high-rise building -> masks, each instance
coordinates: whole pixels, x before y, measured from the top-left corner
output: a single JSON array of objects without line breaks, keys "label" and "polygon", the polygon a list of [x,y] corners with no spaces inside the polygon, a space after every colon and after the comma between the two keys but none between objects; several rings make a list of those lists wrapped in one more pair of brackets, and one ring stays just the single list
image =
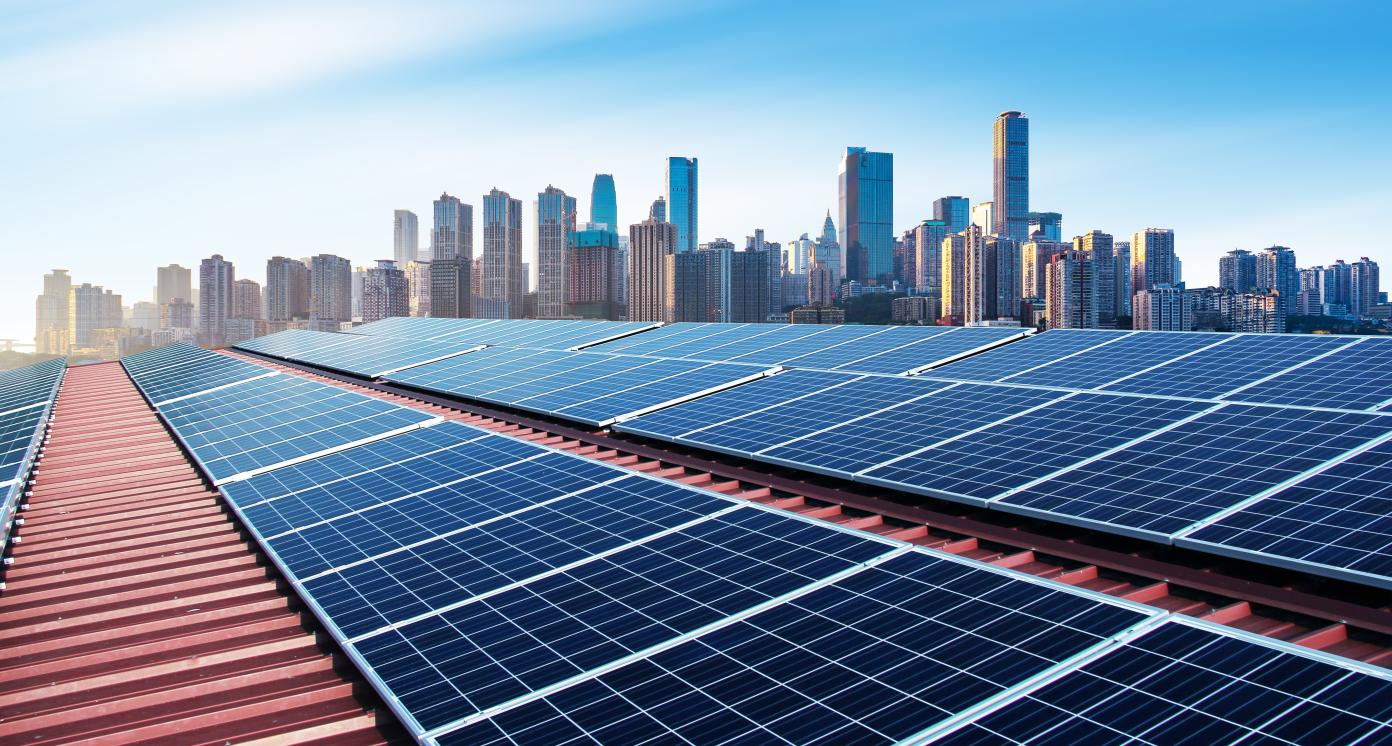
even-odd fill
[{"label": "high-rise building", "polygon": [[[830,274],[832,285],[838,285],[844,275],[843,264],[843,251],[837,236],[837,230],[828,209],[824,222],[821,234],[815,243],[814,250],[816,261],[820,261]],[[832,290],[833,297],[836,292]]]},{"label": "high-rise building", "polygon": [[808,233],[803,233],[799,237],[788,242],[785,258],[785,262],[789,273],[795,275],[806,275],[810,268],[810,260],[813,250],[813,242]]},{"label": "high-rise building", "polygon": [[433,223],[431,239],[431,259],[445,259],[457,257],[473,259],[473,217],[472,206],[462,202],[456,197],[443,193],[433,204]]},{"label": "high-rise building", "polygon": [[1219,285],[1220,289],[1238,292],[1249,292],[1257,287],[1257,258],[1249,251],[1241,249],[1234,249],[1219,259]]},{"label": "high-rise building", "polygon": [[887,285],[892,274],[893,242],[893,154],[883,152],[872,152],[863,147],[848,147],[840,166],[838,182],[842,255],[845,259],[841,268],[845,278],[865,284],[880,282]]},{"label": "high-rise building", "polygon": [[[431,315],[430,307],[431,287],[430,261],[414,261],[408,263],[404,269],[408,285],[410,315],[414,317],[427,317]],[[466,296],[468,289],[466,285]]]},{"label": "high-rise building", "polygon": [[[461,257],[433,260],[428,265],[429,290],[427,300],[429,316],[441,318],[468,318],[473,316],[476,303],[474,275],[479,265],[478,261]],[[422,301],[417,299],[418,311]]]},{"label": "high-rise building", "polygon": [[677,238],[676,226],[650,218],[644,222],[630,226],[628,316],[629,321],[671,321],[675,313],[674,263],[673,256],[676,252]]},{"label": "high-rise building", "polygon": [[984,269],[990,276],[990,285],[993,292],[986,295],[984,311],[990,314],[982,320],[1016,319],[1020,316],[1022,282],[1019,275],[1021,266],[1020,242],[1000,236],[986,236],[985,241],[985,258]]},{"label": "high-rise building", "polygon": [[180,298],[173,298],[170,302],[160,305],[159,328],[191,331],[195,325],[195,308],[192,303]]},{"label": "high-rise building", "polygon": [[200,262],[198,316],[199,340],[208,347],[226,344],[226,320],[232,317],[232,296],[234,280],[234,266],[218,253]]},{"label": "high-rise building", "polygon": [[1131,254],[1131,242],[1114,240],[1113,244],[1116,276],[1116,305],[1118,316],[1132,317]]},{"label": "high-rise building", "polygon": [[176,264],[157,268],[157,278],[155,302],[159,304],[167,303],[177,297],[187,301],[192,300],[192,285],[191,270]]},{"label": "high-rise building", "polygon": [[[765,231],[761,228],[755,230],[754,236],[746,236],[746,252],[756,252],[766,254],[766,258],[760,261],[759,266],[763,267],[767,289],[757,296],[764,299],[766,307],[764,312],[749,320],[753,322],[762,322],[782,312],[782,280],[784,268],[781,244],[765,241]],[[730,263],[732,267],[745,267],[756,261],[745,258],[737,258]],[[744,298],[749,294],[741,294],[740,299]]]},{"label": "high-rise building", "polygon": [[606,224],[592,222],[576,230],[570,238],[567,256],[569,315],[582,318],[616,320],[622,318],[624,311],[621,300],[620,275],[627,268],[621,268],[618,261],[618,235]]},{"label": "high-rise building", "polygon": [[667,202],[665,197],[660,196],[653,201],[650,207],[649,218],[661,222],[666,222],[667,218]]},{"label": "high-rise building", "polygon": [[39,354],[66,355],[72,343],[71,326],[72,280],[66,269],[55,269],[43,276],[43,293],[36,298],[36,320],[35,349]]},{"label": "high-rise building", "polygon": [[1028,212],[1027,225],[1027,236],[1032,238],[1038,235],[1044,239],[1058,242],[1062,241],[1062,214],[1055,212],[1032,212]]},{"label": "high-rise building", "polygon": [[930,307],[927,312],[929,318],[935,320],[941,316],[942,288],[942,249],[943,241],[950,233],[946,222],[940,219],[923,220],[915,230],[915,248],[917,255],[915,266],[917,273],[914,283],[918,295],[927,297]]},{"label": "high-rise building", "polygon": [[1074,249],[1086,252],[1093,260],[1096,273],[1099,326],[1106,328],[1115,328],[1117,316],[1121,314],[1117,307],[1118,292],[1117,287],[1118,268],[1113,238],[1110,234],[1095,229],[1074,239]]},{"label": "high-rise building", "polygon": [[1274,292],[1279,296],[1281,302],[1286,304],[1287,312],[1292,312],[1299,292],[1299,272],[1294,251],[1288,247],[1273,246],[1265,249],[1256,258],[1257,279],[1256,284],[1258,291],[1263,293]]},{"label": "high-rise building", "polygon": [[1029,121],[1020,111],[1005,111],[998,116],[993,125],[993,181],[994,227],[991,232],[1023,242],[1030,239],[1028,227],[1029,208]]},{"label": "high-rise building", "polygon": [[260,284],[250,279],[236,279],[233,284],[232,297],[231,318],[260,320],[264,318],[262,306],[262,289]]},{"label": "high-rise building", "polygon": [[1329,306],[1341,306],[1346,310],[1351,306],[1352,296],[1352,267],[1340,258],[1333,264],[1326,266],[1324,273],[1324,279],[1323,304]]},{"label": "high-rise building", "polygon": [[965,296],[967,292],[965,251],[969,245],[980,239],[981,233],[979,228],[973,225],[961,233],[945,236],[940,245],[941,299],[941,311],[944,318],[950,319],[949,323],[959,325],[963,323],[966,307]]},{"label": "high-rise building", "polygon": [[395,209],[393,223],[393,257],[398,266],[405,267],[407,263],[420,259],[418,220],[417,215],[409,210],[401,209]]},{"label": "high-rise building", "polygon": [[71,332],[71,347],[79,350],[99,347],[101,338],[99,330],[118,328],[123,326],[121,307],[121,296],[99,286],[84,283],[72,286],[71,291],[69,328]]},{"label": "high-rise building", "polygon": [[609,174],[596,174],[593,181],[591,198],[590,223],[603,226],[616,235],[618,230],[616,192],[613,176]]},{"label": "high-rise building", "polygon": [[310,258],[310,328],[319,331],[337,331],[343,323],[351,321],[352,291],[352,266],[348,259],[329,254],[320,254]]},{"label": "high-rise building", "polygon": [[395,261],[385,260],[378,260],[375,267],[367,268],[363,283],[362,320],[366,322],[378,321],[384,318],[409,316],[410,312],[410,302],[408,282],[405,272],[396,265]]},{"label": "high-rise building", "polygon": [[146,332],[160,328],[160,306],[156,303],[145,301],[133,303],[126,321],[126,327]]},{"label": "high-rise building", "polygon": [[362,319],[363,311],[363,292],[367,269],[360,266],[353,268],[351,276],[351,319],[356,320]]},{"label": "high-rise building", "polygon": [[1161,284],[1178,285],[1175,273],[1174,233],[1172,229],[1148,228],[1133,234],[1131,245],[1132,294]]},{"label": "high-rise building", "polygon": [[513,198],[507,193],[494,188],[483,199],[484,220],[483,273],[482,297],[478,317],[497,319],[522,318],[528,280],[523,267],[521,233],[521,201]]},{"label": "high-rise building", "polygon": [[305,319],[309,318],[310,294],[310,270],[302,261],[285,257],[277,256],[268,260],[266,272],[267,281],[264,292],[266,317],[270,322],[287,322],[298,319]]},{"label": "high-rise building", "polygon": [[933,201],[933,220],[944,222],[948,234],[961,232],[971,223],[971,208],[968,198],[961,196],[944,196]]},{"label": "high-rise building", "polygon": [[666,207],[669,217],[669,222],[676,226],[678,233],[676,252],[695,251],[698,245],[698,163],[696,158],[671,157],[667,158],[666,180]]},{"label": "high-rise building", "polygon": [[738,251],[733,243],[722,238],[700,245],[698,251],[678,254],[673,257],[675,321],[758,323],[768,321],[771,288],[768,279],[771,253],[761,240],[751,240],[745,251]]},{"label": "high-rise building", "polygon": [[979,228],[984,235],[988,235],[994,232],[994,219],[995,211],[993,202],[987,201],[972,206],[970,213],[970,224]]},{"label": "high-rise building", "polygon": [[1066,248],[1063,252],[1053,255],[1049,261],[1046,301],[1049,328],[1096,328],[1098,324],[1095,272],[1095,265],[1086,252]]},{"label": "high-rise building", "polygon": [[1149,289],[1138,292],[1133,299],[1135,314],[1133,318],[1133,328],[1140,330],[1165,331],[1187,331],[1193,328],[1191,304],[1186,290],[1169,284],[1161,284]]},{"label": "high-rise building", "polygon": [[1284,333],[1286,329],[1287,305],[1278,293],[1254,292],[1244,292],[1238,293],[1223,291],[1220,297],[1220,315],[1227,330],[1235,332],[1264,333]]},{"label": "high-rise building", "polygon": [[905,230],[895,241],[893,260],[893,275],[895,280],[899,282],[901,286],[912,287],[917,283],[917,251],[916,246],[917,226]]},{"label": "high-rise building", "polygon": [[567,317],[569,304],[567,256],[567,245],[576,228],[577,200],[554,186],[548,185],[545,190],[539,193],[534,204],[537,229],[536,243],[538,262],[537,317],[545,319],[558,319]]},{"label": "high-rise building", "polygon": [[1373,306],[1380,304],[1380,281],[1378,264],[1367,257],[1361,257],[1359,261],[1350,265],[1349,302],[1349,313],[1363,317],[1369,316]]},{"label": "high-rise building", "polygon": [[1025,242],[1021,247],[1022,266],[1021,271],[1021,297],[1047,298],[1048,266],[1053,257],[1071,248],[1069,244],[1039,240]]}]

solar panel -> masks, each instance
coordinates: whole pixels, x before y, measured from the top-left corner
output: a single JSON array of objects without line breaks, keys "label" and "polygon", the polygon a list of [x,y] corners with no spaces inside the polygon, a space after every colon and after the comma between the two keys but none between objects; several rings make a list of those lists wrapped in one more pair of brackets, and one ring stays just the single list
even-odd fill
[{"label": "solar panel", "polygon": [[414,317],[392,317],[353,327],[345,332],[360,335],[374,335],[427,340],[443,335],[498,322],[494,319],[461,319]]},{"label": "solar panel", "polygon": [[923,449],[943,440],[1060,398],[1062,394],[1048,390],[975,384],[961,384],[942,389],[935,393],[759,452],[756,458],[838,476],[850,477],[858,472]]},{"label": "solar panel", "polygon": [[156,408],[163,404],[232,384],[270,375],[272,371],[262,366],[246,362],[230,356],[203,350],[202,354],[191,356],[171,365],[150,369],[140,373],[131,373],[132,379]]},{"label": "solar panel", "polygon": [[671,440],[683,434],[749,415],[858,378],[858,374],[793,369],[684,403],[662,409],[616,425],[614,430]]},{"label": "solar panel", "polygon": [[5,484],[21,477],[40,427],[47,418],[48,412],[46,407],[30,407],[0,414],[0,484]]},{"label": "solar panel", "polygon": [[1245,405],[1226,405],[1160,433],[1024,487],[992,503],[997,508],[1163,541],[1176,533],[1323,465],[1352,449],[1392,432],[1392,416]]},{"label": "solar panel", "polygon": [[1079,352],[1058,361],[1004,376],[1000,380],[1012,383],[1063,386],[1084,389],[1094,388],[1118,379],[1173,360],[1228,339],[1230,335],[1216,333],[1141,331],[1120,338],[1097,347]]},{"label": "solar panel", "polygon": [[853,379],[844,385],[835,385],[815,393],[715,425],[686,433],[674,439],[679,442],[745,457],[752,457],[756,453],[916,398],[934,393],[950,384],[901,377],[865,376]]},{"label": "solar panel", "polygon": [[210,352],[199,347],[184,343],[174,343],[123,357],[120,362],[132,377],[160,368],[207,358]]},{"label": "solar panel", "polygon": [[1302,570],[1392,589],[1392,444],[1382,443],[1177,539],[1176,544],[1243,557],[1267,564],[1287,565]]},{"label": "solar panel", "polygon": [[[837,370],[878,373],[912,373],[936,366],[958,357],[982,351],[1028,334],[1029,330],[1005,327],[955,327],[943,334],[934,334],[899,347],[836,366]],[[917,327],[903,327],[910,330]]]},{"label": "solar panel", "polygon": [[[558,691],[529,694],[526,687],[510,687],[511,700],[486,713],[449,724],[432,733],[440,744],[503,744],[637,741],[711,743],[894,743],[991,699],[1102,645],[1148,618],[1147,611],[911,550],[748,617],[733,620],[674,646],[658,647],[617,668],[582,677]],[[491,700],[451,708],[442,716],[458,716]]]},{"label": "solar panel", "polygon": [[159,408],[162,415],[213,481],[218,483],[245,472],[257,470],[436,420],[430,415],[346,390],[291,376],[277,376],[239,383]]},{"label": "solar panel", "polygon": [[[1207,403],[1143,397],[1079,393],[898,460],[894,460],[857,475],[857,480],[912,492],[980,504],[1011,489],[1087,459],[1209,408]],[[952,391],[943,393],[951,399]]]},{"label": "solar panel", "polygon": [[[767,363],[781,364],[795,359],[841,347],[855,349],[864,354],[872,354],[903,345],[911,339],[902,332],[894,333],[906,327],[871,327],[847,325],[792,325],[806,330],[806,334],[727,358],[733,362]],[[923,336],[946,332],[948,328],[924,328]]]},{"label": "solar panel", "polygon": [[1084,351],[1117,342],[1134,333],[1123,331],[1075,329],[1054,329],[953,363],[932,369],[928,374],[935,377],[973,381],[997,381],[1031,368],[1050,363]]},{"label": "solar panel", "polygon": [[1386,374],[1392,367],[1392,340],[1365,336],[1353,344],[1226,397],[1233,400],[1275,404],[1315,406],[1356,409],[1373,409],[1392,398],[1392,377]]},{"label": "solar panel", "polygon": [[389,381],[466,397],[477,391],[487,391],[515,383],[517,374],[536,366],[561,360],[573,359],[574,353],[552,350],[529,350],[505,347],[494,347],[444,360],[420,365],[384,376]]},{"label": "solar panel", "polygon": [[710,323],[706,324],[679,323],[629,338],[594,346],[590,351],[607,353],[622,352],[627,354],[674,358],[697,358],[705,351],[752,337],[776,332],[776,325],[760,324]]},{"label": "solar panel", "polygon": [[437,336],[435,340],[462,343],[499,345],[547,349],[567,350],[599,344],[607,340],[623,337],[655,327],[653,322],[618,322],[587,320],[538,321],[534,320],[505,320],[486,327],[476,327]]},{"label": "solar panel", "polygon": [[[300,362],[370,378],[477,350],[481,347],[394,337],[328,333],[322,336],[334,338],[333,342],[309,347],[308,349],[265,353]],[[269,340],[273,337],[264,337],[254,341]],[[250,349],[239,344],[237,348]]]},{"label": "solar panel", "polygon": [[1384,672],[1224,629],[1176,618],[1023,696],[990,709],[934,743],[942,744],[1029,743],[1078,744],[1111,743],[1284,743],[1381,743],[1392,740],[1392,681]]},{"label": "solar panel", "polygon": [[0,372],[0,413],[10,412],[18,409],[44,406],[53,399],[57,384],[66,369],[66,358],[56,358],[51,360],[7,371]]},{"label": "solar panel", "polygon": [[4,552],[9,540],[13,514],[17,511],[20,497],[25,488],[29,467],[39,448],[44,425],[48,419],[61,382],[66,370],[66,358],[57,358],[0,373],[0,553]]},{"label": "solar panel", "polygon": [[1325,335],[1266,334],[1234,335],[1227,341],[1166,364],[1103,386],[1106,390],[1199,398],[1215,398],[1349,344],[1350,338]]},{"label": "solar panel", "polygon": [[234,345],[235,348],[272,356],[290,359],[297,359],[308,354],[363,341],[362,335],[355,335],[333,332],[325,332],[297,329],[289,329],[276,333],[239,342]]}]

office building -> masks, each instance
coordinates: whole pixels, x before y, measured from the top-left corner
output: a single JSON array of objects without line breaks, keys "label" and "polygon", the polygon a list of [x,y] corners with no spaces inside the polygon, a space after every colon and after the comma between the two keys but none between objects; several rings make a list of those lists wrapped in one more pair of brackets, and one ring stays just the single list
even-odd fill
[{"label": "office building", "polygon": [[[430,310],[431,286],[430,261],[414,261],[408,263],[404,269],[408,286],[409,302],[408,300],[409,314],[414,317],[427,317],[431,315]],[[468,289],[466,285],[466,295]]]},{"label": "office building", "polygon": [[643,222],[630,226],[628,282],[628,321],[671,321],[675,313],[673,256],[676,252],[677,239],[676,226],[650,218]]},{"label": "office building", "polygon": [[1109,234],[1095,229],[1074,238],[1074,249],[1086,252],[1093,260],[1096,273],[1099,326],[1114,329],[1119,312],[1117,304],[1118,292],[1117,286],[1118,268],[1113,237]]},{"label": "office building", "polygon": [[420,259],[418,219],[415,213],[404,209],[395,209],[393,223],[393,258],[399,267],[404,267],[409,263]]},{"label": "office building", "polygon": [[941,311],[942,293],[942,252],[943,240],[949,235],[948,226],[945,221],[937,219],[923,221],[914,229],[915,235],[914,241],[917,257],[915,264],[917,275],[913,283],[917,295],[927,298],[930,305],[929,318],[936,319],[943,315]]},{"label": "office building", "polygon": [[427,265],[428,279],[428,298],[417,298],[417,311],[424,303],[430,317],[447,318],[469,318],[475,315],[476,301],[474,275],[479,263],[462,257],[434,260]]},{"label": "office building", "polygon": [[462,202],[456,197],[443,193],[433,204],[433,218],[431,240],[431,260],[459,257],[473,259],[473,217],[472,206]]},{"label": "office building", "polygon": [[1176,267],[1173,229],[1147,228],[1133,235],[1131,246],[1132,294],[1159,285],[1179,285],[1175,271]]},{"label": "office building", "polygon": [[232,297],[231,318],[260,320],[264,318],[263,309],[262,289],[260,284],[250,279],[236,279],[233,284]]},{"label": "office building", "polygon": [[1135,312],[1133,318],[1133,328],[1140,330],[1165,331],[1190,331],[1193,327],[1193,321],[1191,317],[1191,303],[1188,292],[1182,288],[1167,284],[1163,284],[1137,293],[1133,300]]},{"label": "office building", "polygon": [[264,292],[264,303],[267,320],[271,322],[286,322],[309,318],[310,302],[310,270],[302,261],[285,257],[277,256],[267,261],[266,276],[267,280]]},{"label": "office building", "polygon": [[155,298],[157,304],[167,303],[176,298],[191,300],[193,296],[191,270],[176,264],[165,266],[157,268],[157,280]]},{"label": "office building", "polygon": [[1132,308],[1132,289],[1131,280],[1132,270],[1130,241],[1113,240],[1113,249],[1115,272],[1116,309],[1119,317],[1124,317],[1128,319],[1133,315]]},{"label": "office building", "polygon": [[893,278],[901,287],[913,287],[917,280],[917,274],[916,227],[905,230],[895,241],[893,252]]},{"label": "office building", "polygon": [[[746,251],[766,254],[765,258],[759,261],[764,270],[764,282],[767,286],[767,290],[759,295],[764,298],[766,306],[764,314],[750,321],[765,321],[783,311],[782,300],[782,279],[785,269],[781,244],[766,241],[764,229],[755,229],[754,236],[746,236]],[[745,259],[735,260],[736,266],[746,261]]]},{"label": "office building", "polygon": [[653,201],[650,207],[649,218],[661,222],[666,222],[667,218],[667,200],[660,196]]},{"label": "office building", "polygon": [[981,230],[974,225],[961,233],[945,236],[940,245],[941,299],[941,315],[949,324],[958,325],[963,323],[966,307],[965,295],[967,292],[965,254],[968,245],[980,240]]},{"label": "office building", "polygon": [[814,306],[831,306],[835,300],[837,285],[834,272],[823,262],[815,259],[808,275],[808,304]]},{"label": "office building", "polygon": [[1027,237],[1031,238],[1038,236],[1046,240],[1058,242],[1062,242],[1062,217],[1060,213],[1054,212],[1029,212],[1027,220]]},{"label": "office building", "polygon": [[983,270],[986,274],[985,285],[989,286],[990,292],[984,292],[983,321],[1019,318],[1022,283],[1020,276],[1021,261],[1020,243],[1016,240],[999,236],[986,236],[984,240],[984,255]]},{"label": "office building", "polygon": [[1349,312],[1356,316],[1365,317],[1369,316],[1373,307],[1381,304],[1379,269],[1378,264],[1367,257],[1361,257],[1359,261],[1349,265]]},{"label": "office building", "polygon": [[666,180],[666,209],[669,222],[676,226],[678,234],[676,252],[695,251],[698,245],[698,163],[696,158],[670,157],[667,159]]},{"label": "office building", "polygon": [[410,315],[410,297],[408,280],[405,271],[399,268],[394,260],[378,260],[375,266],[367,269],[364,275],[362,297],[362,322],[367,323],[391,317],[402,317]]},{"label": "office building", "polygon": [[815,261],[821,262],[830,274],[833,285],[837,285],[844,276],[843,263],[844,254],[838,236],[836,227],[828,209],[824,222],[821,234],[814,243]]},{"label": "office building", "polygon": [[122,327],[121,296],[99,286],[85,283],[71,287],[70,316],[68,327],[71,333],[71,351],[94,350],[101,345],[101,330]]},{"label": "office building", "polygon": [[528,281],[522,261],[521,220],[522,202],[513,198],[507,193],[494,188],[483,199],[484,222],[483,227],[483,270],[481,303],[477,316],[485,318],[521,318]]},{"label": "office building", "polygon": [[1023,242],[1030,239],[1028,227],[1029,208],[1029,121],[1020,111],[1005,111],[998,116],[993,125],[993,228],[990,232]]},{"label": "office building", "polygon": [[343,323],[351,322],[352,289],[352,267],[348,259],[329,254],[320,254],[310,258],[310,295],[309,328],[318,331],[337,331]]},{"label": "office building", "polygon": [[698,251],[678,254],[674,257],[675,321],[749,323],[768,322],[770,306],[781,303],[781,293],[777,301],[771,300],[772,287],[769,281],[769,263],[773,255],[758,239],[750,241],[744,251],[738,251],[732,242],[718,239],[700,246]]},{"label": "office building", "polygon": [[[961,268],[963,292],[961,322],[965,325],[977,324],[995,317],[996,277],[996,264],[993,247],[988,248],[986,238],[978,230],[970,229],[963,233],[964,241]],[[952,270],[957,271],[955,265]]]},{"label": "office building", "polygon": [[970,224],[977,227],[984,235],[989,235],[994,232],[994,206],[992,202],[987,201],[972,206],[970,214]]},{"label": "office building", "polygon": [[810,268],[810,258],[813,252],[813,242],[807,233],[803,233],[796,239],[789,241],[785,259],[787,270],[791,275],[806,275]]},{"label": "office building", "polygon": [[619,263],[618,235],[606,224],[592,222],[575,231],[570,238],[567,256],[567,269],[568,315],[575,317],[593,319],[618,320],[624,316],[620,278],[627,269]]},{"label": "office building", "polygon": [[891,153],[872,152],[863,147],[849,147],[841,162],[838,180],[840,219],[840,243],[844,260],[842,270],[844,278],[867,284],[881,283],[888,285],[892,279],[893,231],[893,157]]},{"label": "office building", "polygon": [[1034,297],[1043,298],[1047,297],[1048,270],[1049,264],[1053,257],[1070,249],[1070,245],[1059,242],[1038,240],[1025,242],[1020,250],[1022,260],[1021,273],[1021,297]]},{"label": "office building", "polygon": [[1229,290],[1235,292],[1250,292],[1258,287],[1257,276],[1257,257],[1247,250],[1236,249],[1229,252],[1219,260],[1219,287],[1224,290]]},{"label": "office building", "polygon": [[785,273],[781,281],[782,291],[781,306],[786,309],[806,305],[810,302],[809,298],[810,276],[806,274],[799,274]]},{"label": "office building", "polygon": [[1047,269],[1046,301],[1048,325],[1050,329],[1069,328],[1097,328],[1098,324],[1095,265],[1086,252],[1068,248],[1051,257]]},{"label": "office building", "polygon": [[234,280],[234,266],[220,255],[216,254],[200,262],[199,275],[198,331],[201,344],[217,347],[226,343],[225,321],[232,316],[232,296]]},{"label": "office building", "polygon": [[1324,280],[1323,303],[1326,305],[1347,307],[1351,305],[1352,295],[1352,267],[1340,258],[1333,264],[1326,266],[1324,272]]},{"label": "office building", "polygon": [[616,192],[613,176],[609,174],[596,174],[593,181],[592,187],[590,217],[589,222],[602,227],[617,235],[618,227]]},{"label": "office building", "polygon": [[71,326],[72,280],[66,269],[55,269],[43,276],[43,292],[36,298],[35,315],[35,349],[39,354],[66,355],[72,343]]},{"label": "office building", "polygon": [[935,199],[932,206],[933,214],[933,220],[940,221],[947,227],[947,234],[958,233],[964,230],[971,222],[971,208],[968,198],[961,196],[946,196]]},{"label": "office building", "polygon": [[577,201],[562,190],[549,185],[539,193],[534,204],[537,230],[536,241],[538,264],[537,317],[545,319],[566,318],[569,314],[567,247],[570,239],[576,228]]}]

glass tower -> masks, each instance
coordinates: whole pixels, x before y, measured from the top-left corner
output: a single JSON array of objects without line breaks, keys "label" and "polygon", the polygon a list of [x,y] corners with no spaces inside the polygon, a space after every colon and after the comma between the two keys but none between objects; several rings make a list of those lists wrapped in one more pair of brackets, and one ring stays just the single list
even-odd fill
[{"label": "glass tower", "polygon": [[596,224],[604,224],[610,232],[618,232],[616,193],[613,176],[609,174],[596,174],[593,182],[591,200],[590,222]]},{"label": "glass tower", "polygon": [[844,260],[842,270],[844,278],[865,284],[891,277],[893,269],[893,157],[891,153],[871,152],[862,147],[849,147],[841,165],[838,181],[841,238]]},{"label": "glass tower", "polygon": [[1029,191],[1029,121],[1020,111],[1007,111],[998,116],[993,129],[993,175],[994,233],[1020,241],[1028,241]]},{"label": "glass tower", "polygon": [[695,251],[698,245],[698,162],[696,158],[669,157],[666,176],[668,221],[677,226],[677,240],[676,253]]},{"label": "glass tower", "polygon": [[933,201],[933,220],[942,221],[946,227],[946,234],[962,232],[970,223],[970,204],[968,198],[961,196],[944,196]]}]

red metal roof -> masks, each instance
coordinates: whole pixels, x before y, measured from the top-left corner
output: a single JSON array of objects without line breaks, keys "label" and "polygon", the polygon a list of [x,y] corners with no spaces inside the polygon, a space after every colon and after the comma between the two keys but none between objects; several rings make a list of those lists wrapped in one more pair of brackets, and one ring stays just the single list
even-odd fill
[{"label": "red metal roof", "polygon": [[0,743],[64,743],[96,739],[104,743],[161,742],[185,744],[265,741],[269,743],[383,743],[376,718],[356,696],[351,665],[341,675],[244,539],[215,492],[204,483],[122,369],[115,363],[70,368],[56,403],[51,437],[36,472],[0,603]]}]

